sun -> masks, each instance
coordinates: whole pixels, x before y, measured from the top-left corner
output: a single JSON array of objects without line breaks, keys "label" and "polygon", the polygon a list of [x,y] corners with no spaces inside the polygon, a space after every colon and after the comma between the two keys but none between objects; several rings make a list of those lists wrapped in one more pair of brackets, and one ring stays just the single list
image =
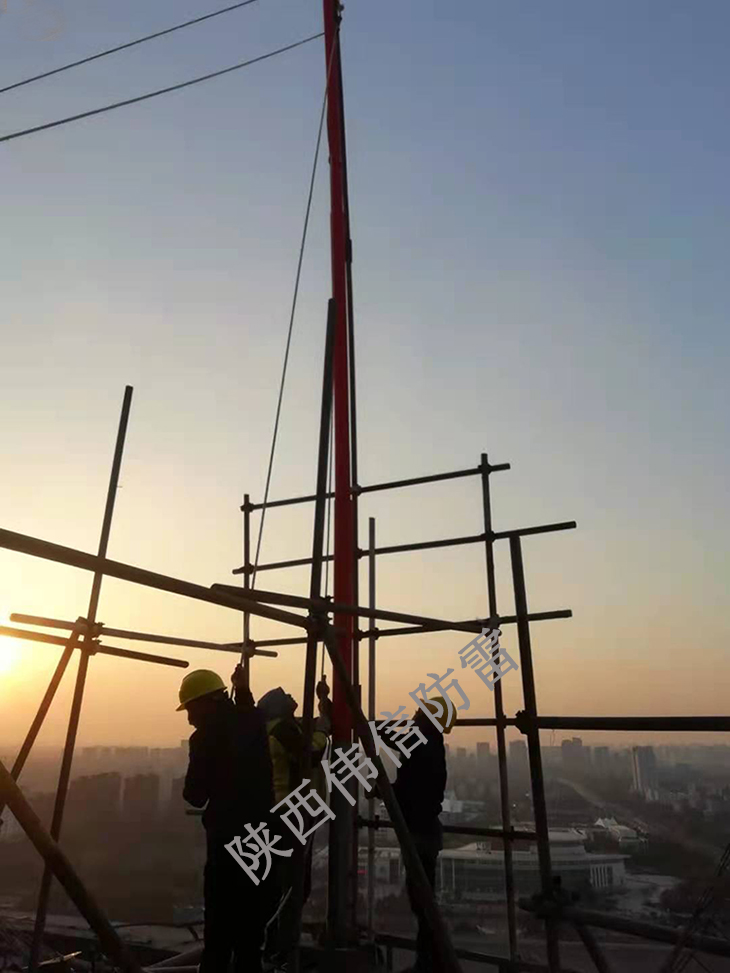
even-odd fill
[{"label": "sun", "polygon": [[0,643],[0,677],[10,671],[20,657],[20,651],[18,647],[9,642],[2,640]]}]

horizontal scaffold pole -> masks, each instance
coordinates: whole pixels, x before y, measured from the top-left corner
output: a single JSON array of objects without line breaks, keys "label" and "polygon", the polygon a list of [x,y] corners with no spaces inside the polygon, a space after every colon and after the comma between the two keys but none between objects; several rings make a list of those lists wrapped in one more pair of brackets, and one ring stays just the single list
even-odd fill
[{"label": "horizontal scaffold pole", "polygon": [[[479,475],[482,471],[481,465],[480,467],[412,478],[386,482],[364,486],[354,486],[351,492],[352,496],[357,496],[368,493],[432,483],[470,476]],[[318,498],[316,494],[301,496],[271,501],[267,501],[266,509],[313,502]],[[505,463],[489,467],[490,472],[508,471],[511,464]],[[252,511],[260,509],[265,505],[261,503],[244,504],[240,509]],[[325,499],[334,498],[334,493],[326,493]]]},{"label": "horizontal scaffold pole", "polygon": [[[101,624],[97,624],[98,636],[104,635],[112,637],[160,644],[164,644],[195,648],[202,648],[233,652],[241,652],[242,643],[220,643],[202,640],[187,639],[178,637],[111,628]],[[11,621],[27,624],[64,630],[72,630],[76,624],[65,620],[55,619],[18,613],[13,613],[9,616]],[[252,654],[274,658],[278,657],[278,653],[259,650]],[[86,628],[86,623],[84,619],[80,619],[82,633]]]},{"label": "horizontal scaffold pole", "polygon": [[[475,535],[471,535],[395,545],[377,548],[371,553],[376,556],[388,554],[411,552],[483,543],[489,538],[485,532]],[[577,527],[576,521],[569,521],[523,528],[512,529],[498,532],[493,532],[488,536],[492,540],[500,540],[573,529]],[[305,566],[312,563],[311,557],[307,557],[256,565],[242,566],[233,570],[231,574],[236,575]],[[358,550],[357,557],[362,558],[371,554],[366,550]],[[322,560],[332,560],[332,555],[326,555]]]},{"label": "horizontal scaffold pole", "polygon": [[93,572],[100,569],[104,575],[154,589],[164,591],[238,611],[248,611],[255,615],[307,630],[311,630],[314,624],[308,617],[274,608],[240,595],[236,598],[221,592],[216,592],[207,587],[108,559],[100,558],[81,551],[4,529],[0,529],[0,548],[52,561],[76,568]]},{"label": "horizontal scaffold pole", "polygon": [[[252,588],[245,591],[246,597],[250,599],[306,609],[317,612],[346,614],[375,619],[407,623],[414,623],[428,630],[434,629],[440,631],[461,631],[471,634],[480,634],[484,626],[480,620],[457,622],[385,610],[345,604],[322,599],[316,599]],[[211,590],[229,593],[232,597],[236,597],[236,592],[242,593],[242,589],[226,585],[214,584]]]},{"label": "horizontal scaffold pole", "polygon": [[[97,644],[92,642],[84,645],[85,651],[127,659],[183,668],[187,668],[189,664],[187,661],[173,658]],[[4,636],[57,646],[66,646],[68,640],[62,637],[5,626],[0,626],[0,636]]]},{"label": "horizontal scaffold pole", "polygon": [[[658,731],[730,731],[730,716],[696,716],[616,717],[538,716],[534,721],[538,729],[553,730]],[[523,733],[529,719],[523,712],[518,712],[513,722]]]}]

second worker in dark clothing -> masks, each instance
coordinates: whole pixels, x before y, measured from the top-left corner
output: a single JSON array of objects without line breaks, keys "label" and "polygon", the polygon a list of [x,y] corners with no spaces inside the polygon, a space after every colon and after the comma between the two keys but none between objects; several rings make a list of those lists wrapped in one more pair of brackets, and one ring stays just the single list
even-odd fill
[{"label": "second worker in dark clothing", "polygon": [[198,670],[185,676],[180,691],[180,709],[186,709],[189,723],[196,728],[190,739],[189,765],[183,792],[184,799],[196,808],[205,807],[202,820],[206,831],[207,851],[204,879],[205,916],[204,927],[204,946],[199,973],[226,973],[232,956],[235,973],[259,973],[265,927],[273,907],[273,888],[268,879],[256,886],[224,846],[243,833],[248,822],[255,828],[271,818],[269,812],[274,803],[271,764],[265,722],[254,706],[249,694],[238,692],[236,704],[230,699],[220,676],[208,670]]},{"label": "second worker in dark clothing", "polygon": [[[415,724],[428,741],[413,749],[409,758],[401,763],[393,788],[395,795],[413,839],[430,886],[434,889],[438,856],[443,847],[442,828],[439,818],[446,787],[447,773],[443,733],[451,733],[455,713],[452,708],[451,722],[447,722],[448,706],[441,697],[436,697],[427,704],[443,729],[442,733],[419,708],[414,718]],[[418,924],[414,973],[435,973],[440,969],[428,920],[415,899],[412,880],[406,870],[406,886],[410,903]]]}]

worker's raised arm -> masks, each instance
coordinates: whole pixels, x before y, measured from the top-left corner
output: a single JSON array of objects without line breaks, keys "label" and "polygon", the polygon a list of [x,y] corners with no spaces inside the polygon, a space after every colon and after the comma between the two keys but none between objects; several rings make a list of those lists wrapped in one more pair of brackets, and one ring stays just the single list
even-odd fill
[{"label": "worker's raised arm", "polygon": [[254,698],[248,686],[245,685],[243,668],[239,663],[236,667],[231,677],[233,688],[233,697],[235,704],[238,709],[249,710],[255,709],[255,703]]}]

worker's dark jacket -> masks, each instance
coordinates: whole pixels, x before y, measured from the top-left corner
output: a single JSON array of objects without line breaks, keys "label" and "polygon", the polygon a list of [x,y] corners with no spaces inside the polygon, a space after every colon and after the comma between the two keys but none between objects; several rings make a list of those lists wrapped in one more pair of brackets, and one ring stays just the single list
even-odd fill
[{"label": "worker's dark jacket", "polygon": [[405,758],[398,750],[394,749],[401,762],[394,785],[394,792],[410,831],[415,835],[440,839],[442,831],[439,819],[445,792],[447,776],[444,741],[442,732],[435,727],[428,718],[419,713],[415,722],[428,742],[419,744],[412,752],[409,758]]},{"label": "worker's dark jacket", "polygon": [[193,732],[189,742],[189,764],[183,791],[184,800],[196,807],[207,805],[203,814],[203,821],[209,840],[228,841],[234,836],[243,834],[243,825],[250,822],[255,828],[263,821],[268,821],[270,808],[274,805],[271,764],[265,721],[253,706],[237,705],[224,696],[217,707],[208,716],[205,722]]}]

